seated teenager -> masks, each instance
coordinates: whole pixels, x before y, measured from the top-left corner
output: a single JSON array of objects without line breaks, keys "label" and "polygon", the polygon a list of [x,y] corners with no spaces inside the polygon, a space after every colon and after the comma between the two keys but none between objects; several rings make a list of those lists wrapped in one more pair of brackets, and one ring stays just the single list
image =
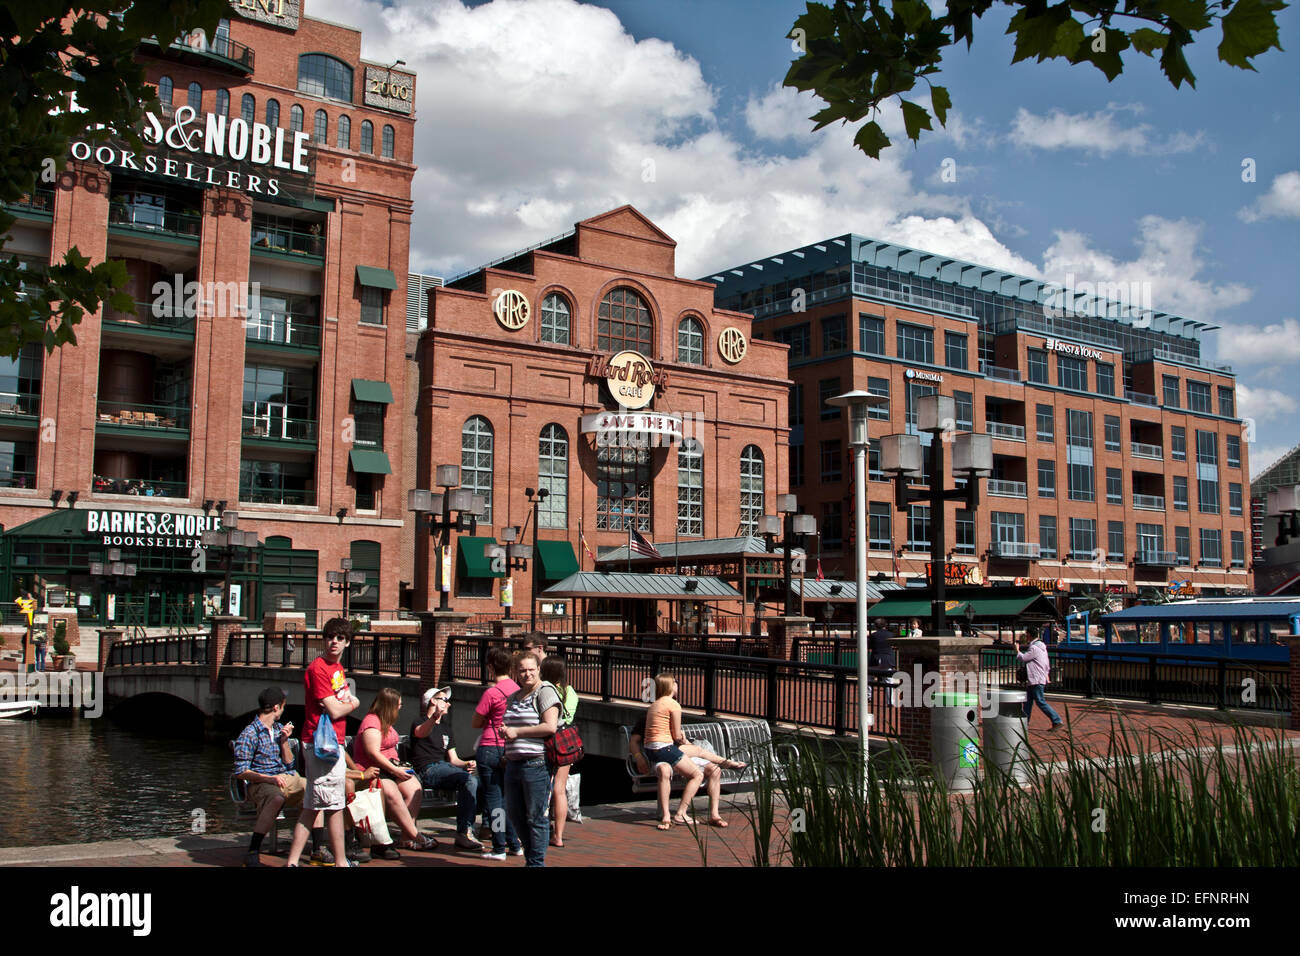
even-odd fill
[{"label": "seated teenager", "polygon": [[258,810],[244,866],[265,866],[260,860],[260,846],[283,807],[300,808],[306,781],[293,770],[294,756],[289,743],[293,729],[293,723],[279,724],[285,706],[286,694],[278,687],[269,687],[259,694],[259,713],[240,735],[234,746],[235,763],[234,770],[239,779],[248,784],[247,797]]},{"label": "seated teenager", "polygon": [[[397,764],[398,735],[393,725],[400,711],[401,700],[399,692],[385,687],[377,695],[361,725],[353,746],[353,754],[357,767],[363,771],[376,766],[380,771],[380,779],[390,820],[398,826],[404,838],[402,845],[404,849],[427,850],[436,848],[438,842],[418,832],[416,824],[422,798],[422,786],[413,773]],[[371,847],[372,858],[391,860],[400,858],[392,844]]]},{"label": "seated teenager", "polygon": [[457,794],[457,826],[456,847],[469,850],[482,850],[482,845],[472,832],[478,794],[478,781],[475,760],[462,760],[456,752],[449,710],[449,688],[430,688],[422,697],[425,720],[412,722],[409,737],[409,753],[418,778],[424,787],[431,789],[455,790]]}]

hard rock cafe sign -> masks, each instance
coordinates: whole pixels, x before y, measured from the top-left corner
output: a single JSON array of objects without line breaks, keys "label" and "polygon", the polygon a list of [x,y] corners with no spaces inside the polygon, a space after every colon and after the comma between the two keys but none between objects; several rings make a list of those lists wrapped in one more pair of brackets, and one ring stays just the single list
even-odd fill
[{"label": "hard rock cafe sign", "polygon": [[718,341],[719,354],[730,364],[737,364],[743,359],[747,351],[747,338],[740,329],[733,327],[727,327],[720,333]]},{"label": "hard rock cafe sign", "polygon": [[520,292],[516,290],[503,290],[496,297],[493,303],[493,311],[499,323],[505,328],[511,331],[517,331],[526,325],[530,316],[530,309],[528,299]]},{"label": "hard rock cafe sign", "polygon": [[605,379],[609,394],[623,409],[634,410],[645,408],[653,400],[656,390],[667,385],[667,372],[654,368],[649,359],[635,351],[626,350],[607,359],[601,356],[593,358],[588,368],[588,375]]}]

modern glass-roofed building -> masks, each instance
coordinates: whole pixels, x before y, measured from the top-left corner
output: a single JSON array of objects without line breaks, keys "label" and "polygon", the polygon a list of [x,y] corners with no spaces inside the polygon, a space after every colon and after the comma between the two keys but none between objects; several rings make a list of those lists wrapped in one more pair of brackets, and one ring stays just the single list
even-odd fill
[{"label": "modern glass-roofed building", "polygon": [[844,423],[824,399],[857,388],[889,399],[872,412],[868,533],[871,571],[920,582],[928,559],[930,514],[922,504],[896,514],[877,448],[881,436],[915,429],[916,398],[935,391],[955,398],[958,430],[986,433],[994,438],[994,470],[976,516],[949,504],[950,563],[949,577],[973,574],[997,584],[1031,580],[1065,600],[1093,592],[1135,596],[1139,588],[1175,586],[1178,593],[1224,593],[1250,588],[1245,549],[1249,518],[1243,503],[1248,474],[1231,368],[1204,359],[1201,336],[1217,327],[1157,310],[1140,284],[1076,284],[1070,289],[992,267],[851,234],[726,268],[702,278],[716,284],[715,307],[754,314],[754,336],[784,342],[790,348],[790,489],[818,519],[827,569],[851,575],[852,521],[851,455]]}]

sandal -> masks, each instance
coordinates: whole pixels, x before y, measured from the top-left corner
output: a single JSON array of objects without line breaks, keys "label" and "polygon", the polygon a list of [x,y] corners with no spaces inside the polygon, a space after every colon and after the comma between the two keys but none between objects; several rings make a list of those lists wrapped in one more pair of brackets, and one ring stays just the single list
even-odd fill
[{"label": "sandal", "polygon": [[666,831],[671,829],[672,823],[671,821],[666,820],[658,823],[656,828],[661,831]]},{"label": "sandal", "polygon": [[437,849],[438,845],[438,841],[425,834],[420,834],[417,838],[405,840],[401,845],[404,849],[416,851],[431,851]]},{"label": "sandal", "polygon": [[720,818],[711,818],[709,821],[709,825],[716,828],[726,828],[730,825],[726,821]]},{"label": "sandal", "polygon": [[695,822],[693,818],[689,816],[684,817],[674,816],[672,819],[672,823],[679,826],[691,826],[695,824]]}]

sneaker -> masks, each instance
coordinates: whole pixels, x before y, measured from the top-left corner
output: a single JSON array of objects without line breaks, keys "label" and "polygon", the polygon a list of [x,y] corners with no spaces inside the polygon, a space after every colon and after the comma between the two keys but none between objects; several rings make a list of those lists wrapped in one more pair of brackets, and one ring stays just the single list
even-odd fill
[{"label": "sneaker", "polygon": [[396,860],[400,859],[400,855],[391,843],[384,845],[373,845],[370,849],[370,855],[372,859],[392,860]]},{"label": "sneaker", "polygon": [[328,866],[333,865],[335,861],[331,850],[327,848],[323,847],[313,852],[309,861],[311,866]]},{"label": "sneaker", "polygon": [[509,855],[516,857],[522,857],[525,855],[525,851],[523,847],[519,846],[509,850]]},{"label": "sneaker", "polygon": [[1059,722],[1052,725],[1050,728],[1051,731],[1057,731],[1063,729],[1063,722]]},{"label": "sneaker", "polygon": [[244,867],[266,867],[266,864],[262,863],[260,859],[260,853],[250,851],[245,856],[243,864]]},{"label": "sneaker", "polygon": [[486,860],[492,860],[503,861],[507,859],[507,855],[506,851],[484,850],[481,854],[481,859]]},{"label": "sneaker", "polygon": [[368,861],[370,857],[367,851],[358,845],[349,845],[346,849],[346,856],[349,862],[359,865]]},{"label": "sneaker", "polygon": [[482,850],[482,843],[469,832],[457,834],[455,841],[455,846],[461,849],[470,850]]}]

